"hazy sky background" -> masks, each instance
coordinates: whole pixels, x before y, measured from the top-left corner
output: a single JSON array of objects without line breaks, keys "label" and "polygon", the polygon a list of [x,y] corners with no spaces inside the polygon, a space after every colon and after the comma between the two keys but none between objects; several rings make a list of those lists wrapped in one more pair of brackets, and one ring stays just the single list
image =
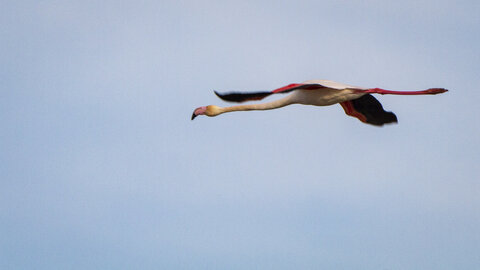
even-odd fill
[{"label": "hazy sky background", "polygon": [[[480,269],[480,106],[480,1],[246,1],[3,1],[0,5],[0,269],[435,269]],[[397,113],[399,124],[376,128],[345,115],[340,105],[320,108],[296,105],[272,111],[232,113],[213,118],[200,117],[190,122],[192,109],[206,104],[225,105],[211,91],[244,91],[267,90],[311,79],[327,79],[367,87],[379,87],[396,90],[417,90],[441,86],[451,91],[438,96],[377,96],[386,109]]]}]

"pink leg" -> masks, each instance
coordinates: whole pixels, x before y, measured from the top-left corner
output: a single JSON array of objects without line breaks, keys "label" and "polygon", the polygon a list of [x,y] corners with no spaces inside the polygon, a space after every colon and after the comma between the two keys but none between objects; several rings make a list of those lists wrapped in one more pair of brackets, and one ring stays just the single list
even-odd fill
[{"label": "pink leg", "polygon": [[433,94],[437,94],[446,92],[449,90],[442,88],[431,88],[426,90],[416,91],[397,91],[387,90],[379,88],[372,88],[365,91],[365,92],[369,93],[384,94],[405,95],[418,95]]}]

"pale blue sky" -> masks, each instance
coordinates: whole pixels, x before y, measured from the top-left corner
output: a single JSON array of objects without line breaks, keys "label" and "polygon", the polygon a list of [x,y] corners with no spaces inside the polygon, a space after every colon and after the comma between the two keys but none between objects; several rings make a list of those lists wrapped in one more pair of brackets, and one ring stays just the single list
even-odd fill
[{"label": "pale blue sky", "polygon": [[[480,126],[478,101],[480,97],[480,1],[137,1],[0,1],[0,269],[406,269],[480,269]],[[206,104],[226,105],[211,90],[266,90],[311,79],[328,79],[361,86],[405,90],[445,87],[451,91],[439,96],[377,96],[386,109],[396,113],[400,124],[377,128],[346,116],[339,105],[327,107],[292,106],[273,111],[234,113],[212,118],[200,117],[190,122],[192,109]]]}]

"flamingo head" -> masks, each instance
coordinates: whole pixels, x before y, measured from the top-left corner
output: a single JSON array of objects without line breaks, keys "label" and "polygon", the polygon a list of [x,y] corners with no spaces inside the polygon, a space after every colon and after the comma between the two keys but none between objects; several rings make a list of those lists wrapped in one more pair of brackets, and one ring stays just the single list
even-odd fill
[{"label": "flamingo head", "polygon": [[198,116],[200,115],[215,116],[219,114],[220,114],[219,107],[212,105],[208,105],[210,106],[204,106],[196,108],[193,113],[191,119],[192,120]]}]

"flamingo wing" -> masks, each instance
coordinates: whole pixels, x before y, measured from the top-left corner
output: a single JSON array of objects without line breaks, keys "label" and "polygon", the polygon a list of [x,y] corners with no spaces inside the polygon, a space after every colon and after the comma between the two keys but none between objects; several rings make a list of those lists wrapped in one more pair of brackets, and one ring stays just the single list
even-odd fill
[{"label": "flamingo wing", "polygon": [[313,90],[322,88],[326,87],[322,85],[317,83],[311,84],[313,83],[293,83],[277,89],[270,91],[263,91],[246,93],[236,92],[231,92],[222,94],[214,91],[216,95],[220,98],[225,101],[232,102],[242,102],[249,101],[260,100],[270,95],[278,93],[288,93],[292,91],[300,89]]},{"label": "flamingo wing", "polygon": [[366,94],[361,97],[356,99],[343,102],[340,103],[344,110],[347,115],[358,118],[360,121],[377,126],[382,126],[389,123],[398,123],[397,118],[395,114],[384,110],[382,105],[376,98],[369,94]]}]

